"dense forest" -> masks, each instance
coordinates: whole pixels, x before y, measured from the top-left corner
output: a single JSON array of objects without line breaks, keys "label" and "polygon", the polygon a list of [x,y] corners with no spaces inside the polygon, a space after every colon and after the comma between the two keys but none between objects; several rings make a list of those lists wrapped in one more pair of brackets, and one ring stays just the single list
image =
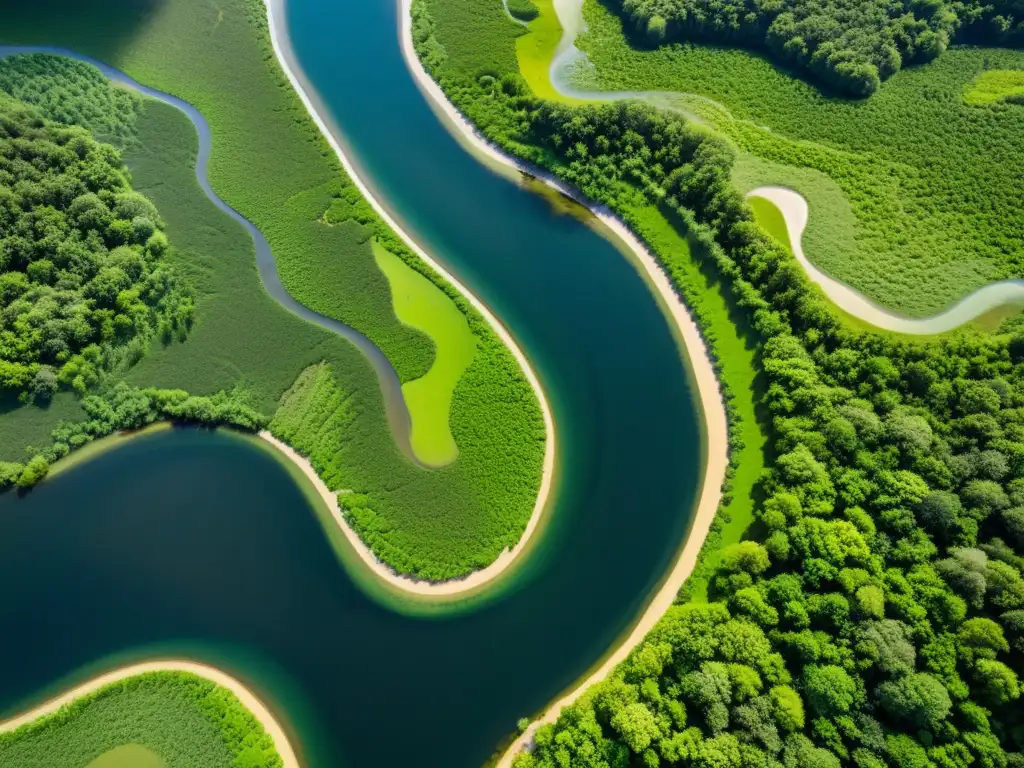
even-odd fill
[{"label": "dense forest", "polygon": [[[756,524],[722,553],[707,602],[683,596],[626,662],[537,734],[535,750],[517,759],[517,768],[662,766],[835,768],[839,766],[921,768],[999,767],[1024,765],[1019,673],[1024,654],[1024,445],[1024,337],[990,336],[968,330],[927,343],[855,330],[840,320],[785,249],[755,225],[750,208],[729,180],[735,153],[724,140],[674,114],[635,102],[571,108],[536,99],[517,76],[470,78],[441,69],[444,88],[488,135],[618,212],[654,205],[694,243],[693,253],[726,284],[757,335],[775,458],[761,479]],[[437,70],[445,52],[433,38],[431,19],[419,6],[415,37]]]},{"label": "dense forest", "polygon": [[1002,339],[966,334],[932,344],[902,343],[847,330],[813,291],[790,256],[752,224],[750,210],[729,183],[731,149],[681,119],[635,103],[573,109],[512,95],[507,99],[524,118],[521,136],[558,155],[558,173],[590,196],[614,206],[639,190],[703,242],[703,250],[731,280],[738,304],[746,308],[760,336],[777,460],[765,476],[756,537],[728,547],[714,582],[714,604],[677,606],[623,667],[538,739],[539,751],[522,765],[560,765],[563,752],[574,766],[621,765],[951,766],[1023,764],[1018,674],[1024,643],[1024,583],[1018,551],[1024,543],[1024,338]]},{"label": "dense forest", "polygon": [[1018,45],[1024,41],[1024,6],[1017,0],[996,0],[986,3],[981,0],[784,0],[622,0],[620,10],[629,19],[639,36],[651,43],[691,40],[740,45],[766,51],[841,92],[856,96],[867,96],[904,65],[928,61],[942,54],[952,41],[959,39],[998,45]]},{"label": "dense forest", "polygon": [[156,332],[168,340],[185,335],[192,319],[193,303],[189,290],[162,260],[169,246],[158,212],[149,200],[132,190],[129,177],[114,147],[96,141],[85,129],[48,122],[27,106],[5,98],[0,104],[0,390],[26,399],[47,400],[63,385],[82,393],[99,380],[103,370],[122,360],[137,361]]}]

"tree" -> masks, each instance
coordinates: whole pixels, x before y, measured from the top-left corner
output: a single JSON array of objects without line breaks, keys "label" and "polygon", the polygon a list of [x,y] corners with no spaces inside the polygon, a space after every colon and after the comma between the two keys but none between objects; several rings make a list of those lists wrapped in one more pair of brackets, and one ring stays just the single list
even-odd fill
[{"label": "tree", "polygon": [[961,497],[970,514],[977,519],[984,520],[991,514],[1009,507],[1009,499],[998,483],[990,480],[971,480],[965,487],[961,493]]},{"label": "tree", "polygon": [[769,557],[763,546],[753,541],[743,541],[729,546],[723,549],[721,559],[722,568],[731,572],[744,572],[756,575],[765,572],[770,565]]},{"label": "tree", "polygon": [[35,455],[25,466],[17,481],[18,488],[29,488],[35,485],[45,477],[49,470],[49,462],[41,455]]},{"label": "tree", "polygon": [[666,34],[666,20],[662,16],[654,15],[649,18],[647,22],[646,33],[649,40],[656,45],[664,41]]},{"label": "tree", "polygon": [[960,653],[968,661],[973,661],[979,659],[995,659],[999,652],[1005,652],[1009,650],[1009,646],[1004,636],[1002,628],[995,622],[983,617],[976,617],[963,622],[957,634],[957,640]]},{"label": "tree", "polygon": [[783,732],[796,732],[804,729],[805,717],[803,703],[799,695],[793,688],[783,685],[772,687],[768,694],[773,703],[776,723]]},{"label": "tree", "polygon": [[917,518],[921,525],[941,541],[949,541],[957,529],[960,516],[964,510],[958,495],[945,491],[932,491],[916,506],[915,513]]},{"label": "tree", "polygon": [[911,635],[910,629],[904,624],[891,618],[882,620],[866,622],[862,627],[858,635],[858,651],[866,655],[883,672],[888,675],[911,673],[915,669],[916,651],[910,639]]},{"label": "tree", "polygon": [[808,665],[804,672],[805,689],[811,708],[821,716],[827,717],[849,713],[857,696],[857,686],[844,669],[834,665]]},{"label": "tree", "polygon": [[652,712],[642,702],[633,702],[622,709],[612,718],[611,725],[621,736],[631,751],[637,754],[643,753],[653,741],[662,735]]},{"label": "tree", "polygon": [[1020,687],[1016,673],[1000,661],[988,658],[979,658],[974,666],[974,676],[980,686],[983,699],[989,703],[996,706],[1003,705],[1020,697]]},{"label": "tree", "polygon": [[878,699],[884,709],[896,718],[907,720],[921,728],[935,729],[949,713],[952,705],[948,692],[941,682],[929,674],[921,672],[907,675],[897,679],[884,682],[878,689]]}]

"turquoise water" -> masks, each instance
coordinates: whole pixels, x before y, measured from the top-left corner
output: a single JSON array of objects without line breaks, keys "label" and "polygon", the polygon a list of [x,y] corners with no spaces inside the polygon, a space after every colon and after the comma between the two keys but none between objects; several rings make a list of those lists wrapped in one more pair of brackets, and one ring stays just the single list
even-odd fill
[{"label": "turquoise water", "polygon": [[667,568],[685,533],[700,480],[700,427],[682,362],[669,329],[643,282],[618,251],[578,220],[553,214],[546,202],[484,169],[451,138],[424,102],[400,56],[396,7],[387,0],[353,0],[345,4],[290,0],[288,17],[297,56],[341,129],[359,166],[396,216],[503,319],[533,362],[552,402],[558,432],[560,476],[553,521],[512,591],[470,613],[430,619],[401,616],[365,597],[341,567],[300,491],[271,457],[232,436],[185,430],[138,440],[53,480],[24,498],[0,496],[0,638],[0,710],[9,712],[86,668],[154,653],[184,655],[216,664],[251,683],[290,724],[306,763],[312,766],[402,766],[468,768],[480,765],[521,717],[537,710],[586,671],[630,624]]}]

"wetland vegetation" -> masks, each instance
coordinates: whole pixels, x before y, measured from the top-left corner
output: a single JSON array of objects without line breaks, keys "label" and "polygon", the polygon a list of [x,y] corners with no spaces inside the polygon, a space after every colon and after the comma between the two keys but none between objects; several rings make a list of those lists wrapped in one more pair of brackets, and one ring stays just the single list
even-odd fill
[{"label": "wetland vegetation", "polygon": [[576,75],[583,87],[617,91],[655,90],[677,92],[676,105],[713,126],[740,150],[733,168],[734,181],[743,193],[763,185],[782,185],[802,193],[813,210],[804,239],[804,251],[818,267],[891,309],[914,316],[933,314],[986,283],[1019,275],[1024,204],[1019,178],[1024,171],[1024,111],[1007,104],[981,108],[964,104],[964,90],[984,71],[1024,69],[1024,54],[1014,50],[955,46],[930,64],[901,69],[866,101],[831,97],[756,54],[733,48],[676,43],[653,49],[637,43],[611,7],[590,0],[584,5],[587,30],[577,42],[589,61]]}]

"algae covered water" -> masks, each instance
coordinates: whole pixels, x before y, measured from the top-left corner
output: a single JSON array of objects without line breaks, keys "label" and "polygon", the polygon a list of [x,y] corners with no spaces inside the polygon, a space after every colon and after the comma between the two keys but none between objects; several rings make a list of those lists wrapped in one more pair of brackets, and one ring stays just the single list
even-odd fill
[{"label": "algae covered water", "polygon": [[553,213],[547,202],[486,170],[448,135],[420,95],[400,55],[396,5],[388,0],[355,0],[345,4],[289,0],[288,21],[296,56],[342,132],[356,162],[388,206],[421,243],[496,311],[530,357],[550,398],[558,434],[559,474],[551,523],[511,590],[472,611],[432,618],[409,618],[374,602],[351,582],[301,491],[268,454],[229,434],[178,430],[139,439],[52,480],[25,497],[0,497],[0,588],[5,609],[0,618],[0,710],[11,711],[73,676],[138,655],[182,655],[215,664],[252,685],[293,729],[297,747],[309,766],[401,766],[469,768],[480,765],[520,717],[533,713],[586,671],[627,627],[667,568],[684,535],[701,477],[700,425],[675,340],[641,278],[614,247],[579,221]]}]

